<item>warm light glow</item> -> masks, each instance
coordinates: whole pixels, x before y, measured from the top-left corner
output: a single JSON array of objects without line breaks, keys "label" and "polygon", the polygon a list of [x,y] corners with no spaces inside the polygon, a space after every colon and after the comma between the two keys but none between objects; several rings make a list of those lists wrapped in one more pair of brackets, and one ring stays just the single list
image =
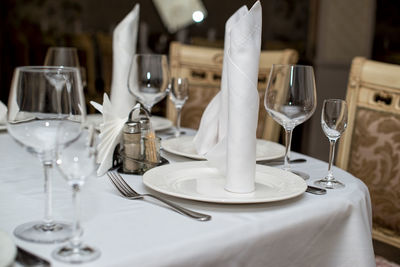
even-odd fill
[{"label": "warm light glow", "polygon": [[193,11],[192,17],[193,21],[197,22],[198,23],[202,21],[203,21],[204,17],[204,16],[203,12],[199,11],[195,11],[194,13]]}]

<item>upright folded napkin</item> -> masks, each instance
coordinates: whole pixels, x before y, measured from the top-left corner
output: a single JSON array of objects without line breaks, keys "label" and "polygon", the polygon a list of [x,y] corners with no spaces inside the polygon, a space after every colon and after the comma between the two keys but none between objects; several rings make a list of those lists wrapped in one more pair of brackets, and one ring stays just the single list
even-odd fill
[{"label": "upright folded napkin", "polygon": [[0,101],[0,124],[6,124],[7,108],[7,107],[4,103]]},{"label": "upright folded napkin", "polygon": [[135,100],[134,96],[129,93],[127,85],[129,70],[132,57],[136,52],[136,48],[138,29],[140,5],[136,4],[133,10],[118,24],[113,33],[113,67],[111,91],[111,101],[116,112],[121,116],[126,116],[134,106]]},{"label": "upright folded napkin", "polygon": [[200,123],[199,130],[194,139],[195,146],[199,154],[205,155],[211,165],[218,168],[226,177],[225,189],[232,192],[241,193],[248,193],[255,190],[256,144],[256,133],[259,105],[259,97],[257,89],[259,59],[260,55],[262,18],[261,4],[258,0],[249,11],[244,5],[230,17],[225,25],[224,56],[221,86],[221,90],[211,101],[204,112]]}]

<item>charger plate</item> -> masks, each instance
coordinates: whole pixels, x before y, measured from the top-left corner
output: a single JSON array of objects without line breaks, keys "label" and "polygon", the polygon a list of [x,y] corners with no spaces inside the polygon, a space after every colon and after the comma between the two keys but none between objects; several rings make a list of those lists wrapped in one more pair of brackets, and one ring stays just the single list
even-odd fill
[{"label": "charger plate", "polygon": [[[170,153],[194,159],[202,160],[207,159],[202,155],[197,154],[193,141],[194,136],[181,136],[177,138],[167,139],[163,139],[161,143],[162,149]],[[257,139],[256,154],[256,160],[269,160],[283,157],[285,153],[285,148],[283,145],[273,142],[262,139]]]},{"label": "charger plate", "polygon": [[143,176],[143,183],[148,187],[158,192],[175,197],[206,202],[232,204],[259,203],[273,202],[292,198],[296,197],[304,193],[307,187],[306,182],[300,177],[292,173],[276,168],[256,164],[255,191],[251,193],[241,194],[228,192],[224,189],[225,179],[216,168],[209,167],[208,161],[190,161],[192,162],[175,163],[154,168],[146,172]]}]

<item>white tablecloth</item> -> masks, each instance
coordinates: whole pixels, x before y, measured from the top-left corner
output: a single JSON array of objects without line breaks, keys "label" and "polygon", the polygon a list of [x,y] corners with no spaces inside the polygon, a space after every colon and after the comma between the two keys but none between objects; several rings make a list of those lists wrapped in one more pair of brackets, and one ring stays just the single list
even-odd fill
[{"label": "white tablecloth", "polygon": [[[84,241],[99,248],[102,254],[99,260],[80,266],[281,266],[375,266],[371,237],[371,210],[369,194],[366,186],[358,179],[343,170],[334,167],[334,174],[347,185],[342,190],[330,190],[327,194],[322,196],[305,193],[301,196],[294,199],[272,203],[237,205],[228,205],[205,203],[166,197],[184,206],[212,215],[212,220],[208,222],[199,222],[185,217],[149,200],[124,200],[113,187],[106,176],[91,178],[82,193]],[[42,218],[44,209],[43,176],[41,166],[37,158],[31,155],[14,142],[8,134],[4,132],[0,136],[0,228],[11,235],[17,225]],[[54,187],[54,218],[61,220],[71,220],[72,216],[71,192],[68,187],[55,170]],[[13,236],[16,244],[51,261],[52,266],[70,266],[51,259],[51,253],[59,244],[49,245],[37,244],[21,241]],[[297,164],[295,168],[312,174],[309,184],[325,175],[327,170],[327,163],[308,157],[307,163]],[[149,191],[142,183],[140,176],[123,175],[130,184],[141,193]],[[188,159],[166,154],[173,161],[184,161]]]}]

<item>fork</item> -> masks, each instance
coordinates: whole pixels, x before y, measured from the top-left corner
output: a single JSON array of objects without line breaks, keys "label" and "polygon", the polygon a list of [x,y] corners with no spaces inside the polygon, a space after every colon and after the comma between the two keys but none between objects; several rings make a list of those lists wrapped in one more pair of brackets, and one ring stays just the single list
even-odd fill
[{"label": "fork", "polygon": [[123,197],[134,200],[138,199],[142,199],[145,197],[150,197],[156,199],[161,202],[167,205],[174,210],[179,213],[200,221],[206,221],[211,220],[211,216],[190,210],[182,207],[176,204],[155,195],[149,194],[139,194],[127,184],[120,174],[119,174],[110,170],[107,174],[111,181]]}]

